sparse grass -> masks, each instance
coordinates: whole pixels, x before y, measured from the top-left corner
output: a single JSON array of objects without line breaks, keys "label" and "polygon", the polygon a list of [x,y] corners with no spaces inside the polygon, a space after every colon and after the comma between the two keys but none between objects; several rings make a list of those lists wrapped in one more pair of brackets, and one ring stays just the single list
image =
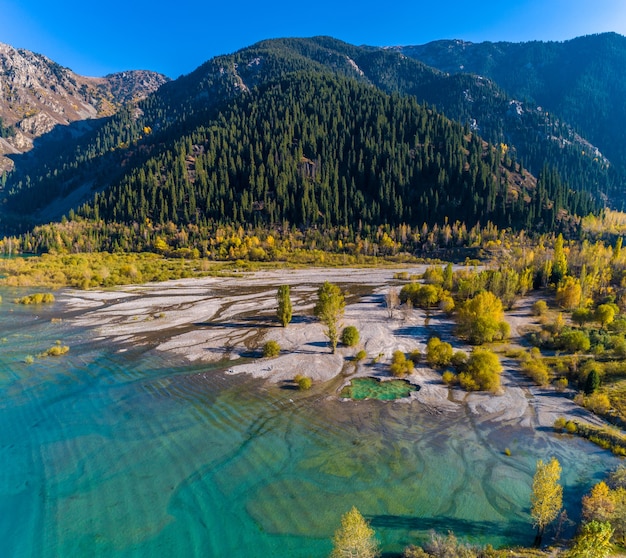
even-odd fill
[{"label": "sparse grass", "polygon": [[554,422],[554,429],[558,432],[564,432],[582,437],[605,449],[612,451],[615,455],[622,456],[626,456],[626,435],[618,429],[614,427],[598,427],[576,421],[567,421],[561,417]]}]

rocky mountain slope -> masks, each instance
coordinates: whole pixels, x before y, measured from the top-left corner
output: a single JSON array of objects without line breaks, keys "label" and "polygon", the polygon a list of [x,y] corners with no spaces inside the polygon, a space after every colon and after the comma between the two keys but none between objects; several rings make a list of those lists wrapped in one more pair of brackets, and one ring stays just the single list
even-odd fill
[{"label": "rocky mountain slope", "polygon": [[[142,99],[157,89],[169,79],[164,76],[150,71],[129,71],[98,78],[80,76],[39,54],[0,43],[0,156],[0,171],[12,169],[13,161],[3,155],[22,153],[31,149],[35,139],[50,132],[59,125],[67,125],[71,122],[94,119],[112,115],[125,103]],[[83,132],[91,127],[85,126]]]},{"label": "rocky mountain slope", "polygon": [[557,116],[571,125],[592,144],[596,145],[622,173],[626,168],[626,103],[626,78],[623,70],[626,65],[626,37],[612,32],[582,37],[563,42],[541,42],[537,41],[522,43],[496,42],[474,43],[458,40],[432,42],[424,45],[399,47],[392,49],[449,74],[476,74],[492,80],[511,97],[525,101]]}]

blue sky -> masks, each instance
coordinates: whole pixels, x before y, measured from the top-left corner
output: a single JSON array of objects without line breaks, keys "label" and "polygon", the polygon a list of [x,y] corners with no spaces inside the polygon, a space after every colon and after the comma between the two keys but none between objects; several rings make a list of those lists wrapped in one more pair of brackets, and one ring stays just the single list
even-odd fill
[{"label": "blue sky", "polygon": [[188,73],[213,56],[229,53],[266,38],[329,35],[354,44],[366,44],[378,46],[420,44],[438,39],[462,39],[476,42],[488,40],[492,41],[565,40],[587,34],[611,31],[626,35],[626,0],[437,0],[340,2],[336,0],[252,2],[248,0],[169,0],[110,0],[106,2],[86,2],[82,0],[0,0],[0,42],[41,53],[80,74],[95,76],[130,69],[147,69],[161,72],[173,78]]}]

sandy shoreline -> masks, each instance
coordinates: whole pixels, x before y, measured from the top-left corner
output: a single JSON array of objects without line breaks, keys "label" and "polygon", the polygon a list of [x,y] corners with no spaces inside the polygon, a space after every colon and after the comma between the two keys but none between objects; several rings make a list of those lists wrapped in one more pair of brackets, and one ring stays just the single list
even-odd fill
[{"label": "sandy shoreline", "polygon": [[[109,291],[64,291],[59,299],[73,315],[70,324],[94,329],[98,338],[124,345],[149,344],[158,350],[192,362],[230,362],[224,365],[228,374],[244,373],[276,383],[292,380],[297,373],[309,376],[315,382],[325,382],[340,375],[389,377],[388,366],[395,349],[407,352],[418,348],[423,354],[428,337],[436,335],[452,344],[455,349],[470,350],[452,335],[452,322],[436,313],[425,326],[425,312],[416,309],[408,312],[398,308],[390,319],[383,299],[391,286],[400,289],[403,283],[393,277],[398,270],[421,275],[426,265],[397,268],[359,269],[316,268],[296,270],[289,269],[244,273],[239,277],[214,277],[171,281],[163,283],[128,286]],[[481,420],[494,420],[533,428],[550,427],[559,416],[601,424],[599,419],[573,403],[571,399],[553,390],[535,387],[517,371],[514,362],[503,359],[502,394],[466,393],[459,389],[450,390],[443,384],[439,373],[425,366],[418,366],[408,379],[421,387],[410,397],[438,413],[470,412]],[[340,348],[332,355],[323,328],[312,316],[317,289],[325,280],[339,284],[345,293],[347,302],[343,326],[356,325],[362,340],[357,348]],[[280,327],[275,317],[276,289],[279,284],[290,284],[294,318],[287,328]],[[533,320],[527,300],[510,317],[514,343],[521,327]],[[282,348],[280,356],[270,359],[261,358],[260,349],[267,340],[276,340]],[[355,368],[350,358],[361,348],[369,356]]]}]

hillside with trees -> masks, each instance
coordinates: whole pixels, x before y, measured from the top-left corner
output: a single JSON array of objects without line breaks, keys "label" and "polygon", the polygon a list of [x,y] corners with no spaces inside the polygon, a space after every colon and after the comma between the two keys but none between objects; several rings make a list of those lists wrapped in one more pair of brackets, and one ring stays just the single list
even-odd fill
[{"label": "hillside with trees", "polygon": [[[147,166],[170,156],[171,160],[158,171],[165,181],[177,181],[182,167],[172,164],[185,144],[184,158],[198,156],[185,148],[203,143],[194,136],[236,114],[278,83],[294,73],[323,76],[330,80],[350,80],[360,87],[426,106],[459,122],[466,138],[478,136],[498,147],[504,168],[519,176],[518,186],[509,186],[510,193],[525,191],[516,201],[504,195],[498,203],[495,191],[487,195],[486,207],[473,217],[473,222],[491,220],[496,202],[502,215],[492,219],[502,225],[516,227],[539,220],[538,213],[548,209],[558,217],[560,209],[582,215],[604,204],[621,182],[613,166],[561,119],[556,119],[509,97],[491,81],[468,75],[450,76],[392,50],[353,46],[327,37],[311,39],[267,40],[233,54],[214,58],[190,74],[164,85],[146,100],[131,104],[110,118],[103,119],[94,130],[60,142],[46,141],[28,157],[16,160],[16,170],[2,175],[4,209],[0,224],[5,232],[24,232],[39,223],[57,220],[76,212],[83,203],[103,211],[103,215],[113,206],[111,185],[116,192],[128,189]],[[449,192],[450,170],[462,160],[444,159],[451,154],[437,146],[442,173],[425,191],[402,200],[402,208],[383,191],[382,211],[372,205],[360,219],[378,224],[414,219],[408,223],[420,227],[420,211],[434,218],[433,203],[437,205],[436,217],[465,221],[464,211],[472,212],[478,202],[461,205],[459,194]],[[223,219],[242,223],[242,213],[258,223],[260,214],[250,211],[251,199],[258,203],[259,185],[250,183],[246,200],[240,190],[227,195]],[[364,209],[377,185],[359,183],[359,174],[340,175],[347,183],[345,187],[325,170],[331,188],[338,187],[332,196],[343,197],[346,188],[366,189]],[[275,211],[274,218],[304,225],[320,221],[345,223],[346,217],[323,212],[325,218],[301,218],[290,207]],[[524,183],[538,177],[549,193],[533,195]],[[167,208],[174,222],[183,218],[174,206],[182,199],[177,191],[173,205]],[[168,219],[161,209],[146,211],[139,209],[159,221]],[[243,130],[239,137],[221,136],[221,141],[243,142],[249,131]],[[450,202],[429,200],[444,189]],[[580,201],[551,203],[557,198],[580,196]],[[390,169],[384,169],[384,175],[376,178],[383,185],[390,180]],[[237,182],[255,176],[236,170]],[[301,154],[317,164],[315,149]],[[204,218],[213,218],[215,209],[203,208]],[[533,214],[518,215],[523,206],[535,209]],[[125,219],[131,214],[117,207],[116,214]],[[240,198],[245,203],[234,212],[232,204]],[[550,227],[559,219],[541,218]],[[397,214],[390,215],[389,204],[397,205]],[[417,200],[421,209],[404,207]],[[256,157],[253,175],[264,157]],[[407,178],[405,174],[395,188],[401,189]],[[208,159],[208,172],[218,172]],[[243,165],[248,164],[249,155],[241,155]],[[192,199],[207,195],[194,191]],[[319,127],[327,125],[321,113]],[[285,176],[293,180],[293,167]],[[169,195],[164,192],[163,209]],[[590,197],[572,192],[589,192]],[[454,145],[456,139],[442,140]],[[344,162],[336,172],[345,170]],[[467,154],[462,159],[471,164]],[[331,164],[326,157],[321,164]],[[428,209],[421,203],[428,199]]]},{"label": "hillside with trees", "polygon": [[626,38],[613,32],[582,37],[563,42],[545,42],[535,41],[523,43],[498,42],[472,43],[461,41],[437,41],[419,46],[402,47],[398,49],[402,53],[451,74],[476,74],[492,80],[514,98],[525,101],[532,106],[537,106],[572,125],[579,133],[600,149],[621,172],[626,168],[625,136],[626,109],[622,101],[626,93],[626,82],[623,71],[626,60]]}]

